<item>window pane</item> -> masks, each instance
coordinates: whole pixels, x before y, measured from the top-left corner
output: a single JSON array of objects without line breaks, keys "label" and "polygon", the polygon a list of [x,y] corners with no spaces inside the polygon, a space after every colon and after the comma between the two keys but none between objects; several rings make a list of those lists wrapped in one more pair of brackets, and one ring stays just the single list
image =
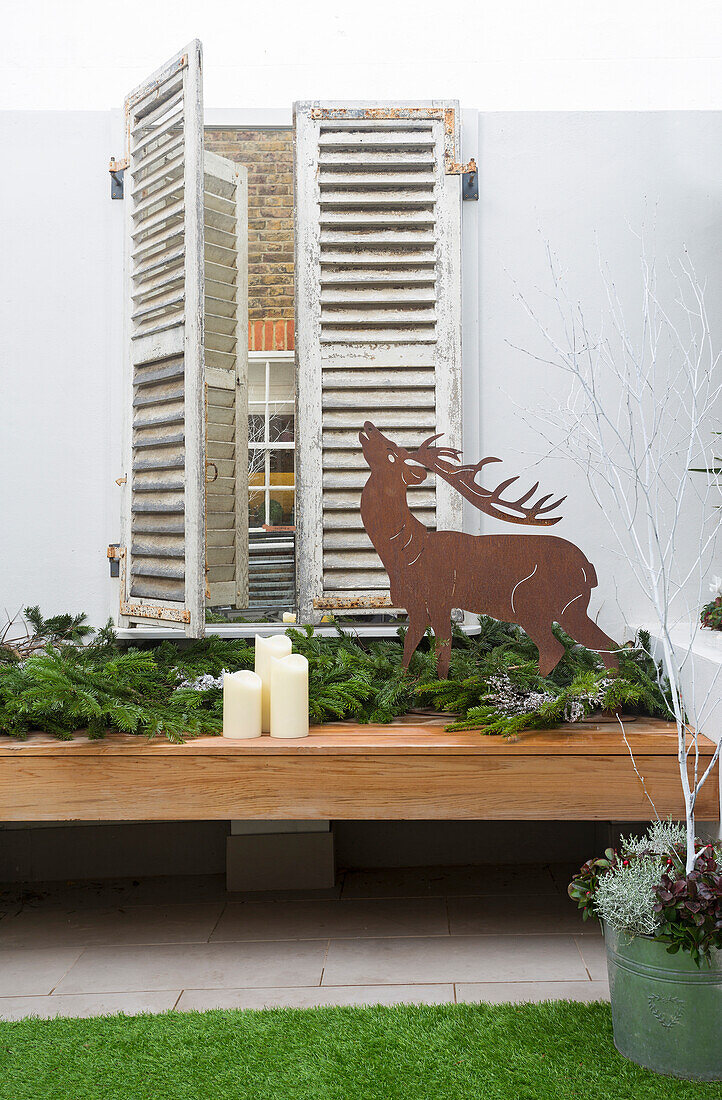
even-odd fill
[{"label": "window pane", "polygon": [[295,370],[293,361],[274,360],[272,355],[267,358],[251,359],[249,363],[249,452],[248,457],[249,479],[249,526],[256,528],[265,526],[294,526],[295,457],[293,445],[295,441]]},{"label": "window pane", "polygon": [[265,402],[265,379],[266,365],[265,361],[253,360],[249,360],[248,369],[248,396],[249,402]]},{"label": "window pane", "polygon": [[[290,443],[294,442],[294,417],[292,407],[287,411],[277,412],[272,405],[270,411],[271,414],[269,426],[269,442],[286,442]],[[287,406],[280,406],[281,409],[286,410]]]},{"label": "window pane", "polygon": [[265,510],[265,495],[263,491],[249,491],[249,527],[261,527],[266,523]]},{"label": "window pane", "polygon": [[286,489],[274,486],[271,488],[269,510],[271,525],[292,525],[294,521],[294,496],[293,483]]},{"label": "window pane", "polygon": [[293,401],[294,395],[294,361],[271,363],[270,378],[270,400]]},{"label": "window pane", "polygon": [[[277,406],[269,405],[269,414],[268,442],[272,443],[281,442],[293,442],[293,433],[294,427],[293,414],[293,410],[286,412],[287,406],[283,405]],[[279,408],[281,412],[277,411]]]},{"label": "window pane", "polygon": [[265,442],[265,418],[263,413],[249,415],[248,421],[249,443]]},{"label": "window pane", "polygon": [[248,448],[248,458],[249,486],[259,486],[264,484],[265,480],[265,473],[267,448],[257,446]]},{"label": "window pane", "polygon": [[[293,475],[294,470],[294,451],[290,449],[270,449],[270,469],[272,473],[284,474],[289,474]],[[282,482],[287,483],[287,478],[284,477]],[[293,476],[289,479],[293,483]],[[273,477],[272,480],[277,480]]]}]

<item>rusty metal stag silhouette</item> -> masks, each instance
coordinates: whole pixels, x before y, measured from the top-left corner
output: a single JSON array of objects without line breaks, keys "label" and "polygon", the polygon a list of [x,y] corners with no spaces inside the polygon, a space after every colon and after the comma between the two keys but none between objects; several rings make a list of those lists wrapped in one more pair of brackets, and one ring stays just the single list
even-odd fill
[{"label": "rusty metal stag silhouette", "polygon": [[392,604],[407,609],[409,621],[404,648],[404,661],[407,665],[429,626],[435,635],[438,673],[442,679],[448,674],[451,650],[451,615],[453,607],[519,624],[539,648],[539,672],[546,676],[557,664],[565,650],[552,631],[552,624],[557,621],[576,641],[598,651],[606,667],[617,666],[616,645],[587,614],[591,592],[598,584],[594,567],[576,545],[557,536],[528,534],[473,535],[456,531],[429,531],[411,512],[405,495],[408,488],[425,480],[429,471],[443,478],[483,512],[511,523],[550,526],[563,517],[550,515],[565,498],[550,501],[551,493],[533,501],[539,482],[516,500],[506,500],[502,494],[519,478],[509,478],[490,491],[477,483],[476,477],[485,465],[500,460],[488,457],[473,465],[460,466],[458,450],[433,446],[438,436],[429,437],[416,451],[408,451],[383,435],[374,425],[367,421],[359,435],[365,459],[371,472],[361,495],[361,521],[389,576]]}]

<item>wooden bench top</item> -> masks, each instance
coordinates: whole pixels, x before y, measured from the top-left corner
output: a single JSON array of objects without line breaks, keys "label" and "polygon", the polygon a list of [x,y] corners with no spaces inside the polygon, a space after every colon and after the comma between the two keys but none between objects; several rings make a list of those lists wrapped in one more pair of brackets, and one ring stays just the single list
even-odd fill
[{"label": "wooden bench top", "polygon": [[[113,733],[92,742],[80,732],[72,741],[59,741],[43,733],[31,733],[26,741],[0,740],[0,820],[125,820],[363,818],[593,819],[644,820],[652,816],[651,806],[630,759],[630,750],[660,816],[679,815],[682,810],[675,725],[647,718],[625,723],[624,735],[617,723],[586,723],[549,730],[525,731],[515,743],[473,732],[446,732],[447,717],[415,713],[383,727],[342,722],[313,727],[309,738],[240,740],[203,736],[176,745],[165,740]],[[716,773],[706,783],[696,809],[701,820],[720,816]],[[709,761],[715,745],[700,737],[700,762]]]},{"label": "wooden bench top", "polygon": [[[149,755],[186,756],[347,755],[372,753],[376,755],[478,755],[482,756],[577,755],[599,754],[629,757],[629,749],[646,754],[677,755],[677,737],[675,724],[655,719],[640,718],[623,725],[629,748],[617,723],[581,723],[548,730],[528,730],[521,733],[517,741],[506,741],[498,736],[485,736],[478,730],[450,732],[443,727],[454,719],[450,716],[426,715],[408,715],[384,725],[361,725],[351,722],[330,723],[312,727],[308,738],[292,739],[264,737],[247,740],[237,740],[216,736],[189,737],[183,744],[174,744],[162,736],[154,738],[111,732],[104,739],[90,740],[81,732],[71,740],[62,741],[42,732],[31,732],[25,741],[6,738],[0,739],[0,758],[18,753],[31,756],[58,755]],[[700,737],[700,755],[707,758],[713,754],[714,745],[708,738]]]}]

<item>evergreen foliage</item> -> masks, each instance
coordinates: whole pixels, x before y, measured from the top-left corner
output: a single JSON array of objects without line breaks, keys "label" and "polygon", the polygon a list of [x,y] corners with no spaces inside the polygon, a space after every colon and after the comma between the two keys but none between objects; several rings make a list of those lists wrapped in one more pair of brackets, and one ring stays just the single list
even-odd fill
[{"label": "evergreen foliage", "polygon": [[453,650],[449,681],[420,682],[415,690],[419,696],[430,698],[437,707],[460,715],[459,720],[449,725],[450,730],[482,729],[485,733],[513,737],[524,729],[549,727],[564,721],[576,721],[594,711],[623,709],[628,712],[664,718],[672,717],[667,689],[651,656],[649,634],[641,631],[634,645],[621,651],[619,670],[609,670],[603,667],[597,654],[576,643],[555,624],[553,631],[566,650],[556,668],[545,678],[539,674],[537,648],[520,627],[482,617],[480,635],[463,637],[464,644]]},{"label": "evergreen foliage", "polygon": [[[79,644],[94,633],[84,613],[73,615],[65,613],[45,619],[37,605],[24,608],[22,621],[18,623],[19,615],[9,620],[0,633],[0,663],[16,663],[46,645]],[[25,630],[17,637],[9,637],[14,627]],[[107,627],[100,632],[104,638]]]},{"label": "evergreen foliage", "polygon": [[[482,617],[479,635],[469,636],[455,628],[449,680],[436,680],[432,637],[415,652],[408,672],[402,668],[403,627],[397,639],[361,641],[337,626],[336,637],[319,637],[310,627],[288,629],[295,650],[309,659],[309,707],[311,724],[349,718],[361,723],[386,723],[416,707],[430,707],[459,716],[447,729],[474,729],[511,738],[525,728],[544,728],[603,708],[669,718],[669,700],[658,682],[658,671],[649,654],[649,638],[641,633],[636,646],[621,652],[619,671],[604,669],[598,657],[555,628],[565,652],[556,669],[547,677],[539,676],[536,647],[519,627]],[[222,672],[254,668],[253,640],[223,639],[215,635],[187,644],[168,641],[135,649],[117,641],[110,622],[92,638],[84,616],[58,616],[45,620],[36,607],[25,612],[33,639],[43,639],[42,647],[25,656],[5,655],[0,663],[0,732],[21,738],[31,729],[43,729],[61,738],[70,738],[75,730],[86,729],[91,737],[101,737],[107,729],[180,740],[185,736],[222,731]]]}]

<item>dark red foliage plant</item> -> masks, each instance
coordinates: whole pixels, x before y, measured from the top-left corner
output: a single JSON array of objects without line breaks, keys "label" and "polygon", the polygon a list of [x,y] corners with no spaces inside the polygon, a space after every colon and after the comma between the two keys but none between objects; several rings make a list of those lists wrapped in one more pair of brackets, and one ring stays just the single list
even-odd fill
[{"label": "dark red foliage plant", "polygon": [[663,921],[657,938],[668,945],[667,951],[674,954],[681,949],[689,952],[698,965],[702,956],[709,960],[711,948],[722,948],[722,876],[717,853],[711,845],[703,849],[697,858],[695,869],[687,875],[678,876],[675,872],[674,861],[668,860],[668,870],[662,874],[660,884],[656,889],[657,901],[654,908]]}]

